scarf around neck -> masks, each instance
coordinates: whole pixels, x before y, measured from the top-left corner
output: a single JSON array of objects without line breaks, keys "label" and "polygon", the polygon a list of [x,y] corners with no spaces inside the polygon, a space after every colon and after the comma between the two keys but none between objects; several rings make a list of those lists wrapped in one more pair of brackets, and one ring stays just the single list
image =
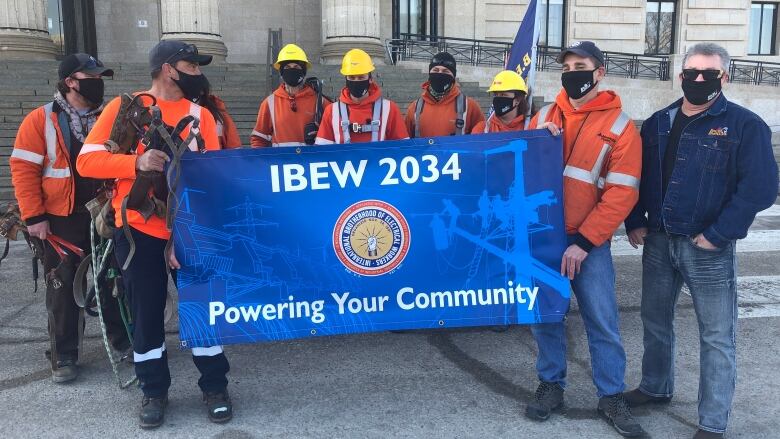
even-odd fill
[{"label": "scarf around neck", "polygon": [[103,103],[98,107],[82,114],[70,105],[65,97],[58,91],[54,96],[54,100],[68,116],[70,131],[76,139],[83,143],[87,135],[94,125],[98,116],[102,111],[105,104]]}]

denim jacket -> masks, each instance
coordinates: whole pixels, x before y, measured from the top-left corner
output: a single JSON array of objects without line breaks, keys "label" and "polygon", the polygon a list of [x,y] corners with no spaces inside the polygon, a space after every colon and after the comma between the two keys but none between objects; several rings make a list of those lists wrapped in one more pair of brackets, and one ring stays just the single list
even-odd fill
[{"label": "denim jacket", "polygon": [[651,231],[665,230],[669,233],[691,236],[701,233],[715,246],[722,247],[732,241],[746,237],[748,229],[758,212],[773,205],[778,193],[778,168],[772,150],[770,129],[760,117],[748,110],[729,101],[722,93],[709,109],[690,122],[682,131],[674,168],[664,198],[662,184],[663,160],[675,114],[681,109],[682,99],[652,115],[642,126],[643,164],[639,201],[625,222],[627,232],[645,226]]}]

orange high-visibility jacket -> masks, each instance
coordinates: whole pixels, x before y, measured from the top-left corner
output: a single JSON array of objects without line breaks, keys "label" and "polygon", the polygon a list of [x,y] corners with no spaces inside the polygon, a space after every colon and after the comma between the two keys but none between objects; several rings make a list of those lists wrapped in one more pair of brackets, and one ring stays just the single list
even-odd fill
[{"label": "orange high-visibility jacket", "polygon": [[75,195],[75,185],[71,170],[71,157],[63,137],[54,103],[51,102],[34,110],[25,117],[19,128],[9,162],[12,176],[12,180],[21,213],[22,219],[32,224],[39,222],[44,218],[37,218],[45,214],[64,216],[70,215],[74,211]]},{"label": "orange high-visibility jacket", "polygon": [[376,141],[408,139],[409,137],[398,106],[392,101],[382,98],[381,90],[376,84],[372,83],[369,88],[369,96],[359,103],[353,101],[346,87],[342,89],[340,100],[328,106],[325,110],[322,121],[317,135],[316,144],[332,144],[355,143]]},{"label": "orange high-visibility jacket", "polygon": [[498,117],[494,114],[491,114],[486,121],[482,121],[476,124],[470,134],[475,134],[492,133],[514,131],[523,131],[525,128],[525,118],[523,114],[515,118],[508,124],[504,123],[503,120]]},{"label": "orange high-visibility jacket", "polygon": [[552,122],[563,128],[564,158],[564,209],[567,234],[579,234],[596,247],[609,240],[637,202],[642,162],[642,149],[641,140],[629,115],[623,112],[620,98],[612,91],[600,91],[596,98],[577,109],[573,108],[566,93],[563,89],[553,103],[541,109],[531,121],[530,128],[534,129],[544,122]]},{"label": "orange high-visibility jacket", "polygon": [[[255,127],[250,138],[252,147],[277,146],[298,146],[305,145],[304,130],[305,125],[314,121],[316,106],[317,95],[312,87],[306,86],[294,95],[290,95],[283,84],[261,103]],[[331,102],[323,98],[323,108]]]},{"label": "orange high-visibility jacket", "polygon": [[226,106],[222,99],[212,94],[210,97],[219,111],[223,121],[221,122],[215,117],[217,133],[220,143],[221,149],[232,149],[241,147],[242,145],[238,130],[234,121],[227,111]]},{"label": "orange high-visibility jacket", "polygon": [[[127,155],[110,153],[103,144],[108,140],[121,103],[120,98],[115,98],[106,107],[87,137],[76,162],[78,172],[83,176],[104,179],[117,179],[112,204],[116,212],[115,219],[117,226],[121,226],[121,202],[129,193],[136,176],[136,161],[145,150],[142,144],[138,143],[136,154]],[[161,109],[163,122],[170,126],[176,126],[181,119],[189,115],[200,119],[200,131],[207,150],[219,150],[220,146],[214,118],[209,111],[183,98],[177,101],[167,101],[157,98],[157,106]],[[128,210],[127,215],[130,226],[144,233],[162,239],[169,239],[170,233],[166,226],[164,218],[153,216],[147,221],[136,211]],[[150,105],[152,100],[144,96],[143,101],[144,105]],[[182,139],[186,138],[189,132],[189,126],[181,135]],[[189,146],[191,150],[197,150],[194,140]]]},{"label": "orange high-visibility jacket", "polygon": [[[467,98],[462,93],[458,84],[454,84],[451,90],[439,101],[434,100],[428,91],[429,83],[425,82],[422,86],[421,98],[411,102],[408,106],[405,119],[407,130],[412,137],[424,137],[443,136],[472,133],[473,129],[476,124],[485,120],[484,115],[477,101],[472,98]],[[460,133],[456,126],[456,121],[462,121],[464,129]],[[418,113],[418,106],[421,102],[422,104]],[[459,113],[458,106],[463,107]],[[462,103],[457,103],[460,98]]]}]

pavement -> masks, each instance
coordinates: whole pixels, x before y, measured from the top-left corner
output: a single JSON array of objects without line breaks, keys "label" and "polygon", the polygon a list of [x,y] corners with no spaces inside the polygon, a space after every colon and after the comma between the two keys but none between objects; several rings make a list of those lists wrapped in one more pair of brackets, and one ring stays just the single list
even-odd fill
[{"label": "pavement", "polygon": [[[107,438],[114,437],[225,438],[522,438],[615,438],[619,437],[595,412],[597,400],[590,375],[590,360],[583,324],[574,302],[568,322],[569,382],[566,393],[567,412],[541,424],[524,419],[522,413],[537,384],[534,364],[537,349],[527,327],[516,326],[501,334],[485,329],[415,331],[404,333],[376,333],[225,347],[231,363],[230,390],[235,406],[235,418],[225,426],[209,423],[196,383],[198,376],[188,351],[168,350],[173,379],[165,425],[150,433],[136,427],[141,394],[138,388],[119,389],[108,362],[96,319],[88,318],[80,376],[75,382],[63,385],[53,383],[44,351],[48,346],[44,292],[33,293],[29,252],[23,244],[13,243],[10,256],[0,267],[0,429],[7,438]],[[726,438],[779,438],[780,432],[780,294],[780,203],[758,216],[747,239],[738,244],[739,295],[738,382]],[[675,397],[669,406],[635,409],[634,413],[652,438],[691,438],[697,425],[698,331],[690,297],[682,293],[676,315],[677,344]],[[635,388],[641,378],[642,328],[640,317],[641,257],[619,232],[613,245],[622,334],[628,358],[626,388]],[[167,346],[178,346],[177,323],[175,317],[168,325]]]}]

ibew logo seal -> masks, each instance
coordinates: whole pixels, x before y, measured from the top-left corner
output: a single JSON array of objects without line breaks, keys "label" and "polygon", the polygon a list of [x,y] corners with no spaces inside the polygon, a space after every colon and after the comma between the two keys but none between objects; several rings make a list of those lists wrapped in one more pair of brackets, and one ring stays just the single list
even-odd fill
[{"label": "ibew logo seal", "polygon": [[367,276],[378,276],[391,272],[400,265],[408,253],[411,237],[408,222],[397,208],[387,203],[377,200],[364,200],[351,205],[341,214],[336,222],[333,233],[333,244],[336,255],[346,268],[356,274]]}]

